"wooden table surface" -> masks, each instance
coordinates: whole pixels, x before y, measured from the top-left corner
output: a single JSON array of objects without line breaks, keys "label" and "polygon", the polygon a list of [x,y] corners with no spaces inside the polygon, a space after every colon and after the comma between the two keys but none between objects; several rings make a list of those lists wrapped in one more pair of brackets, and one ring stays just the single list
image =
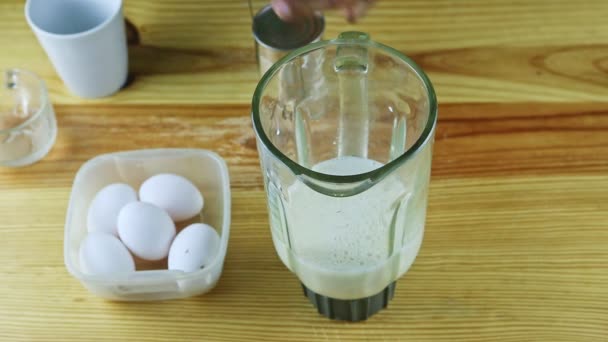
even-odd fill
[{"label": "wooden table surface", "polygon": [[[421,252],[411,270],[398,283],[396,296],[387,310],[362,323],[353,324],[331,321],[319,316],[302,295],[297,279],[278,260],[271,241],[261,176],[249,115],[249,102],[258,77],[246,1],[242,0],[125,1],[125,13],[134,28],[129,49],[133,82],[117,95],[99,100],[82,100],[67,93],[23,18],[23,0],[1,0],[0,5],[0,67],[17,66],[35,71],[47,81],[57,114],[60,135],[51,153],[41,162],[23,169],[0,169],[0,339],[8,341],[194,341],[399,341],[608,341],[608,1],[382,0],[361,24],[348,25],[336,14],[328,14],[326,38],[348,29],[368,31],[373,38],[411,55],[428,73],[438,92],[440,111],[434,155],[426,234]],[[100,153],[158,147],[189,147],[215,150],[228,161],[232,184],[232,232],[224,272],[216,289],[207,295],[183,300],[143,303],[115,303],[96,298],[67,273],[63,261],[63,225],[73,175],[82,163]]]}]

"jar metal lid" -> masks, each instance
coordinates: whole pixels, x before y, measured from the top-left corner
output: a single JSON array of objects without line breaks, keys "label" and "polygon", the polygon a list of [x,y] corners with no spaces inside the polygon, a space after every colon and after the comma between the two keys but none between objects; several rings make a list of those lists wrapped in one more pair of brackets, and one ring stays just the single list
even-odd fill
[{"label": "jar metal lid", "polygon": [[325,24],[323,16],[318,14],[310,18],[291,22],[286,22],[280,19],[272,9],[271,5],[267,5],[256,14],[253,19],[253,35],[258,43],[268,48],[276,50],[287,51],[295,49],[304,46],[317,40],[323,33]]}]

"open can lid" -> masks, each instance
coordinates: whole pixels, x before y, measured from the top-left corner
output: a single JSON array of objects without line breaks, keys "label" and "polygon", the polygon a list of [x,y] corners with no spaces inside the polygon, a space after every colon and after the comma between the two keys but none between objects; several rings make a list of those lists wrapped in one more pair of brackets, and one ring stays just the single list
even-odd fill
[{"label": "open can lid", "polygon": [[253,34],[257,42],[265,47],[277,50],[286,51],[296,49],[309,44],[319,39],[323,33],[325,25],[323,15],[317,14],[309,19],[305,19],[292,22],[286,22],[280,19],[272,9],[271,5],[267,5],[258,12],[253,19]]}]

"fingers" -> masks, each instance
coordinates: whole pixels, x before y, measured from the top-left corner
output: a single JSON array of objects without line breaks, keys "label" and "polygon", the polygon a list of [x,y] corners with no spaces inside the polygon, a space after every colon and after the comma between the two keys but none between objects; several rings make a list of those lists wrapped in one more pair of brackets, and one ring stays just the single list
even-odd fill
[{"label": "fingers", "polygon": [[295,0],[272,0],[271,4],[273,9],[277,16],[283,20],[288,21],[293,21],[299,19],[297,18],[306,17],[304,18],[310,17],[313,13],[312,9],[304,2],[299,1]]},{"label": "fingers", "polygon": [[373,0],[364,0],[362,1],[355,1],[351,6],[347,8],[346,18],[349,23],[354,23],[359,19],[365,16],[365,15],[369,9],[373,4]]},{"label": "fingers", "polygon": [[358,19],[364,16],[374,0],[272,0],[272,7],[276,14],[282,19],[286,21],[292,21],[304,18],[308,18],[313,15],[315,11],[320,11],[320,10],[341,8],[346,18],[350,22],[354,22]]}]

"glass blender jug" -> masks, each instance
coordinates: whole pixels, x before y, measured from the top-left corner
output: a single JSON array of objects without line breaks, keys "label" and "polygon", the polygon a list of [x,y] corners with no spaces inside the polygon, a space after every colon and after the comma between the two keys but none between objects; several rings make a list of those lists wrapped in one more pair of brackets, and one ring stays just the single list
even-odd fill
[{"label": "glass blender jug", "polygon": [[365,33],[347,31],[334,40],[315,43],[296,50],[272,66],[259,82],[253,97],[252,116],[268,202],[269,218],[273,243],[280,259],[300,279],[305,294],[320,313],[334,319],[353,321],[364,320],[386,306],[394,294],[396,280],[408,270],[419,251],[423,237],[434,134],[437,116],[437,105],[433,87],[425,74],[413,61],[396,50],[370,40]]}]

